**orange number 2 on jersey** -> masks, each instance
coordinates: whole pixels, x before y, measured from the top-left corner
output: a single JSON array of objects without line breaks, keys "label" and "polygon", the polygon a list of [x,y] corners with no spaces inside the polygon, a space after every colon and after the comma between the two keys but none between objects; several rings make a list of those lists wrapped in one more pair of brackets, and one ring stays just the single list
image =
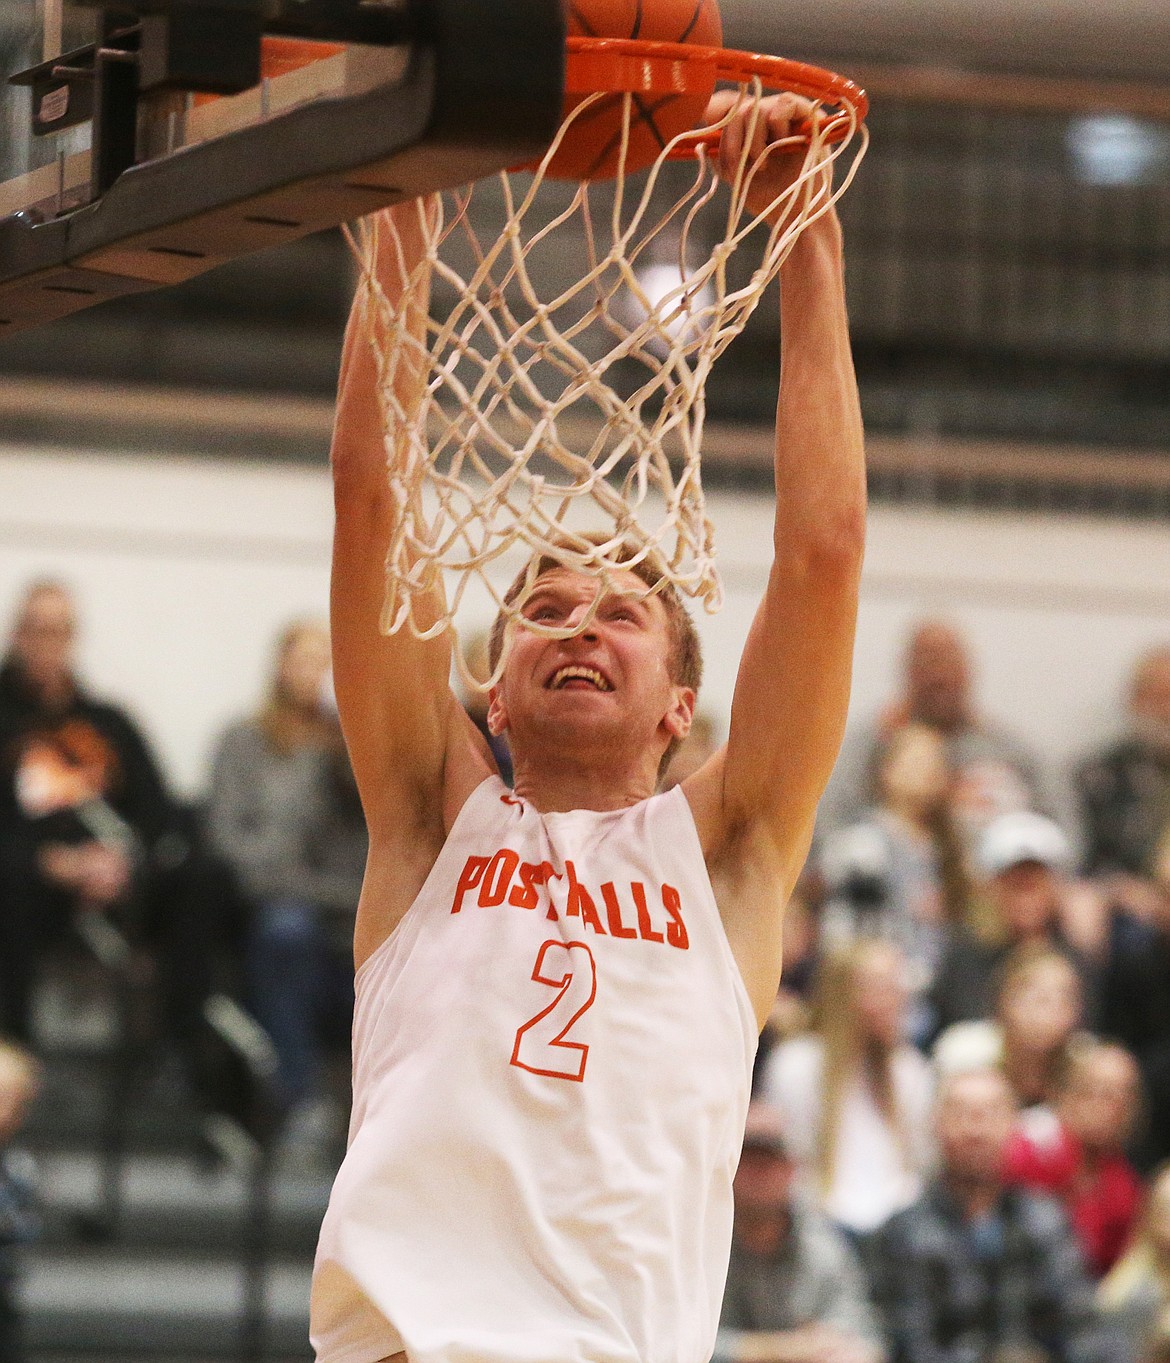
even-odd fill
[{"label": "orange number 2 on jersey", "polygon": [[584,942],[553,939],[542,943],[531,979],[559,991],[548,1005],[518,1029],[510,1063],[536,1074],[579,1082],[583,1080],[589,1048],[587,1044],[566,1039],[570,1031],[596,999],[596,966],[591,950]]}]

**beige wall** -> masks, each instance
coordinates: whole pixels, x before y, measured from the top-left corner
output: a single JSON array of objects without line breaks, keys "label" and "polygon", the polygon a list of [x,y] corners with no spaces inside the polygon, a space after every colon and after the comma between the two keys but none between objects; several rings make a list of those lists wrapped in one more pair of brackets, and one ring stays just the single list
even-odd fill
[{"label": "beige wall", "polygon": [[[155,742],[177,784],[188,793],[200,789],[214,737],[227,720],[254,704],[263,682],[273,635],[290,616],[325,612],[331,511],[326,474],[316,469],[168,458],[71,456],[11,448],[0,452],[0,618],[6,621],[19,590],[32,575],[61,574],[76,586],[84,613],[83,663],[94,687],[130,704]],[[1170,637],[1170,527],[1087,519],[877,507],[872,514],[855,672],[854,717],[870,715],[890,693],[906,628],[921,614],[948,616],[968,631],[975,652],[983,707],[1041,747],[1055,772],[1113,729],[1126,674],[1138,650]],[[723,721],[730,699],[738,653],[766,572],[771,510],[762,498],[712,497],[728,598],[722,614],[700,619],[707,655],[706,703]],[[489,609],[482,602],[466,617],[469,625],[486,623]]]}]

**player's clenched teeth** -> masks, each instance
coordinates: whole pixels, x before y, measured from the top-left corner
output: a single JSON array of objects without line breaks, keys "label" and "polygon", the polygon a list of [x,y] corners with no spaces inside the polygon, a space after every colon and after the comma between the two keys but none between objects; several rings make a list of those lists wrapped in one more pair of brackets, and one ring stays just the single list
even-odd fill
[{"label": "player's clenched teeth", "polygon": [[570,681],[581,680],[590,683],[599,690],[607,692],[612,691],[613,687],[605,677],[597,670],[586,666],[578,665],[573,665],[559,668],[553,675],[549,683],[550,689],[560,689]]}]

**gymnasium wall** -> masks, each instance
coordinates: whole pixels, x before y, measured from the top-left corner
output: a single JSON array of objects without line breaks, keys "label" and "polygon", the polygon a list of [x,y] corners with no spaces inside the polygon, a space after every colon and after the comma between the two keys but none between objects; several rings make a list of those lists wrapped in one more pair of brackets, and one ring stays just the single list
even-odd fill
[{"label": "gymnasium wall", "polygon": [[[94,688],[128,702],[154,740],[176,784],[187,793],[199,792],[216,734],[225,722],[254,704],[264,681],[275,631],[291,616],[325,614],[331,513],[327,476],[322,469],[197,459],[69,455],[0,447],[0,619],[6,623],[23,584],[33,575],[61,575],[77,588],[83,615],[82,660]],[[1056,772],[1115,727],[1127,673],[1138,651],[1170,638],[1170,538],[1163,524],[1054,516],[876,506],[872,514],[855,672],[854,717],[872,713],[890,693],[906,628],[922,614],[950,617],[965,629],[974,645],[983,707],[1035,742]],[[770,540],[770,507],[761,497],[713,495],[727,598],[722,614],[701,619],[707,657],[706,703],[724,724],[739,651],[763,583]]]}]

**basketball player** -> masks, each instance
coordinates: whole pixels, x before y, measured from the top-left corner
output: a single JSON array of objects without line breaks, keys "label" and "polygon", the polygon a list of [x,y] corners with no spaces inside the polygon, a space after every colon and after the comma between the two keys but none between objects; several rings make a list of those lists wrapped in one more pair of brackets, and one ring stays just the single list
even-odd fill
[{"label": "basketball player", "polygon": [[[756,1039],[780,979],[782,910],[807,854],[817,801],[838,750],[848,697],[864,519],[863,436],[846,330],[840,227],[830,214],[805,231],[782,272],[782,370],[776,444],[775,560],[739,669],[727,746],[670,793],[654,796],[663,755],[691,726],[698,678],[697,645],[684,608],[669,591],[647,597],[645,569],[626,571],[583,633],[559,642],[516,628],[505,672],[490,696],[490,729],[508,735],[515,763],[514,792],[500,782],[483,741],[449,688],[450,637],[379,636],[383,555],[392,522],[366,309],[356,303],[345,345],[333,457],[336,503],[332,613],[337,699],[369,826],[371,849],[356,930],[355,1098],[349,1146],[322,1230],[313,1287],[312,1332],[319,1363],[472,1363],[707,1363],[715,1337],[730,1245],[732,1194]],[[549,563],[523,613],[537,622],[573,626],[591,606],[597,582]],[[773,156],[754,198],[765,207],[795,173],[789,157]],[[768,132],[778,139],[807,107],[786,95],[768,102]],[[401,289],[401,260],[390,247],[378,265],[388,296]],[[408,257],[418,246],[417,205],[398,211]],[[740,113],[722,143],[727,173],[746,134]]]}]

